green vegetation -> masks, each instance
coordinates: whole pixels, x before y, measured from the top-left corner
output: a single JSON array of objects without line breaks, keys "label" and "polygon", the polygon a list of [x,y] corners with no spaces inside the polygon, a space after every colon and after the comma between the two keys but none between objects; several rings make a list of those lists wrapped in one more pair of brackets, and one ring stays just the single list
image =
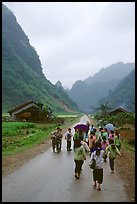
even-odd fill
[{"label": "green vegetation", "polygon": [[134,111],[135,109],[135,73],[134,71],[135,67],[135,63],[124,63],[120,62],[111,65],[105,68],[103,68],[93,76],[86,79],[86,80],[82,81],[80,80],[75,82],[71,89],[69,91],[68,89],[68,94],[71,99],[76,102],[76,103],[80,109],[87,113],[89,113],[93,112],[93,107],[97,107],[98,106],[106,101],[111,101],[111,105],[114,110],[116,106],[122,106],[126,108],[130,111]]},{"label": "green vegetation", "polygon": [[27,101],[33,101],[41,103],[47,105],[51,108],[53,112],[65,112],[65,113],[73,111],[76,112],[78,111],[77,105],[70,99],[65,91],[59,89],[48,80],[44,75],[42,71],[42,66],[36,51],[30,44],[28,38],[18,23],[17,24],[16,18],[10,10],[6,6],[2,5],[2,112],[5,113],[16,106]]},{"label": "green vegetation", "polygon": [[123,139],[122,142],[122,146],[123,144],[125,148],[128,152],[129,151],[135,152],[135,146],[134,146],[128,143],[130,142],[126,139]]},{"label": "green vegetation", "polygon": [[37,145],[41,143],[50,138],[50,133],[55,130],[58,125],[61,128],[68,128],[68,124],[69,126],[72,124],[78,121],[80,116],[74,117],[71,114],[71,117],[66,117],[64,114],[64,122],[63,124],[59,124],[58,121],[54,121],[54,123],[47,123],[49,124],[42,123],[38,123],[18,122],[2,122],[2,153],[3,155],[7,155],[14,154],[14,153],[22,151],[26,149]]},{"label": "green vegetation", "polygon": [[50,132],[56,127],[56,124],[38,124],[22,122],[3,122],[2,127],[2,147],[3,155],[10,154],[21,151],[25,149],[33,146],[40,143],[49,137]]},{"label": "green vegetation", "polygon": [[102,99],[103,104],[106,100],[108,100],[107,101],[111,107],[115,108],[119,106],[125,106],[123,107],[129,111],[135,112],[135,69],[133,69],[118,85],[113,91],[110,91],[108,97],[105,98],[107,99]]},{"label": "green vegetation", "polygon": [[[108,103],[108,102],[103,103],[105,104],[99,104],[101,105],[97,108],[95,109],[99,111],[99,115],[103,118],[107,115],[108,111],[112,110],[111,109],[111,108]],[[96,116],[97,118],[97,115]]]},{"label": "green vegetation", "polygon": [[132,113],[120,113],[114,116],[108,116],[104,119],[107,121],[110,121],[111,122],[117,126],[119,127],[126,124],[133,124],[134,126],[135,122],[135,115]]},{"label": "green vegetation", "polygon": [[103,126],[107,124],[108,122],[108,121],[114,124],[114,125],[119,127],[125,124],[131,124],[135,125],[135,113],[131,112],[127,113],[119,113],[115,115],[109,115],[109,110],[113,109],[108,104],[110,103],[106,102],[105,103],[100,105],[96,110],[98,110],[98,112],[94,113],[94,116],[97,121],[101,121],[99,122],[102,123]]},{"label": "green vegetation", "polygon": [[[111,116],[107,114],[106,115],[99,113],[101,114],[96,113],[94,116],[94,120],[97,120],[97,125],[100,126],[104,127],[108,122],[109,120],[109,122],[114,124],[119,132],[120,132],[122,145],[125,149],[127,151],[135,152],[135,133],[134,129],[135,123],[135,114],[133,113],[120,113],[116,115]],[[130,127],[131,125],[132,129]]]},{"label": "green vegetation", "polygon": [[15,136],[20,134],[21,135],[23,134],[23,130],[29,128],[36,128],[36,124],[32,123],[20,122],[2,122],[2,136],[4,137]]}]

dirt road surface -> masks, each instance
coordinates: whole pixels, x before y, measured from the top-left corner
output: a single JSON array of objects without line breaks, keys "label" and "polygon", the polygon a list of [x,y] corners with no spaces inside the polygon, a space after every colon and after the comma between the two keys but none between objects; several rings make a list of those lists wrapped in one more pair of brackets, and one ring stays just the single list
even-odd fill
[{"label": "dirt road surface", "polygon": [[[93,176],[92,171],[89,167],[89,157],[87,154],[87,158],[84,163],[83,168],[80,179],[76,180],[74,176],[74,168],[73,151],[67,153],[66,146],[66,141],[63,136],[62,143],[62,151],[58,153],[53,153],[51,146],[42,154],[38,155],[23,165],[21,168],[10,174],[2,177],[2,202],[127,202],[127,196],[125,192],[124,185],[118,174],[117,169],[113,175],[110,170],[108,160],[104,165],[104,178],[103,183],[101,186],[102,190],[100,191],[92,187],[93,183],[92,176]],[[88,120],[87,116],[83,116],[80,121],[80,123],[84,123]],[[74,133],[74,127],[75,123],[72,127],[72,133]],[[72,145],[73,148],[73,142]]]}]

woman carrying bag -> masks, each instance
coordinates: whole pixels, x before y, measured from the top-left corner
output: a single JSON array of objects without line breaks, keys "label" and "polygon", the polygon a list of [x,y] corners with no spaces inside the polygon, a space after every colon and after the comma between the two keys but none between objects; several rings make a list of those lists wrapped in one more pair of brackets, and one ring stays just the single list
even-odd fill
[{"label": "woman carrying bag", "polygon": [[89,161],[89,165],[91,163],[94,158],[95,160],[95,166],[93,170],[93,180],[94,182],[93,187],[96,188],[96,186],[99,191],[101,190],[100,184],[101,185],[103,181],[103,168],[104,154],[104,150],[101,149],[101,143],[97,142],[99,143],[95,143],[97,144],[97,149],[93,152],[92,153]]}]

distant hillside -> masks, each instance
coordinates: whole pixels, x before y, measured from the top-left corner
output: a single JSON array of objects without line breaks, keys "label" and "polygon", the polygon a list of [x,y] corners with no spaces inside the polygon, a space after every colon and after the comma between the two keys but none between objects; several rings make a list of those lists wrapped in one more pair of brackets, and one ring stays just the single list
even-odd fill
[{"label": "distant hillside", "polygon": [[32,100],[38,102],[45,104],[47,104],[51,107],[53,111],[62,112],[70,112],[78,110],[77,106],[68,96],[63,90],[60,90],[48,80],[47,80],[42,71],[41,63],[37,54],[34,48],[30,45],[29,40],[20,26],[17,22],[16,18],[10,10],[6,6],[2,4],[2,112],[6,112],[10,109],[21,103]]},{"label": "distant hillside", "polygon": [[115,89],[115,90],[110,92],[108,96],[103,100],[99,102],[103,103],[107,101],[112,108],[115,108],[120,107],[124,108],[129,111],[134,112],[135,112],[135,69],[133,69],[118,85]]},{"label": "distant hillside", "polygon": [[123,78],[135,67],[135,63],[128,63],[118,62],[116,63],[111,65],[105,68],[103,68],[92,77],[91,76],[84,80],[87,84],[92,84],[94,82],[99,82],[103,81],[101,82],[107,81],[116,80],[120,81]]},{"label": "distant hillside", "polygon": [[83,81],[77,81],[68,92],[68,96],[77,104],[80,109],[86,112],[91,112],[94,106],[98,106],[99,102],[102,98],[106,97],[110,91],[115,89],[119,82],[135,68],[135,63],[125,63],[119,62],[115,64],[113,64],[105,68],[103,68],[92,77],[90,77],[86,79]]}]

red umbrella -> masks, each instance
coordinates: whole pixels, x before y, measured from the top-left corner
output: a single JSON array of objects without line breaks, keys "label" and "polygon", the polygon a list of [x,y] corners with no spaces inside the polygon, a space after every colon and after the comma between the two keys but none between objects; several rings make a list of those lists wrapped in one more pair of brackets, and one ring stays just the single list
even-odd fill
[{"label": "red umbrella", "polygon": [[88,130],[88,126],[84,124],[78,124],[73,128],[76,129],[80,129],[84,131],[87,131]]}]

